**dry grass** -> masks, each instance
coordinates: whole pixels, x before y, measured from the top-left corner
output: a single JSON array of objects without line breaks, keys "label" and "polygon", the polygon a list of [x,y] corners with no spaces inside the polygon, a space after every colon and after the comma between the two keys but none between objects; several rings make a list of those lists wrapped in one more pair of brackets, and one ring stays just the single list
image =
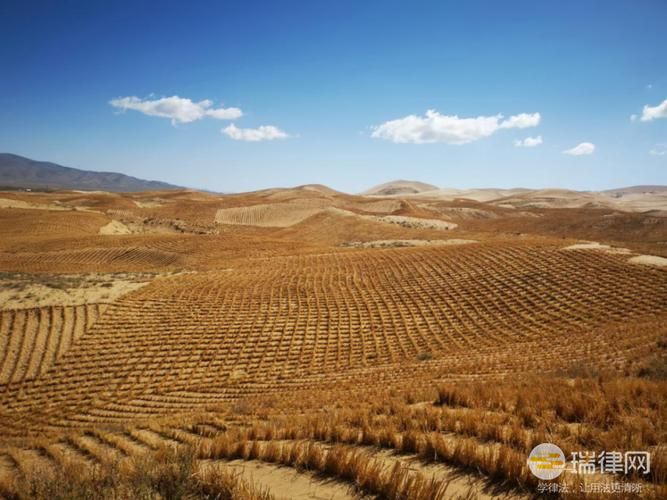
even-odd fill
[{"label": "dry grass", "polygon": [[258,460],[306,470],[351,483],[362,493],[390,500],[408,499],[423,500],[445,498],[448,483],[427,478],[419,473],[413,472],[397,462],[393,467],[389,468],[381,461],[362,451],[342,446],[333,446],[328,449],[317,443],[310,441],[271,443],[265,443],[242,441],[232,441],[225,435],[199,447],[196,456],[206,459],[220,459],[231,460],[241,458],[248,460]]},{"label": "dry grass", "polygon": [[[156,496],[170,499],[189,495],[228,498],[267,498],[266,494],[226,474],[197,468],[200,460],[258,460],[354,484],[360,493],[386,498],[446,498],[447,478],[423,475],[378,458],[378,448],[402,460],[415,459],[521,493],[534,492],[535,480],[525,466],[527,453],[539,442],[555,442],[565,451],[650,450],[653,458],[650,478],[621,477],[647,485],[647,496],[664,494],[667,471],[664,459],[667,326],[667,273],[659,268],[630,265],[626,254],[561,249],[575,242],[562,236],[602,241],[660,254],[667,233],[664,222],[639,214],[608,214],[582,209],[561,212],[529,209],[524,213],[473,202],[372,201],[320,188],[307,187],[220,197],[188,191],[127,196],[75,193],[40,193],[38,203],[84,206],[96,212],[0,209],[0,273],[0,280],[22,293],[37,285],[56,292],[108,287],[80,274],[109,272],[180,273],[171,276],[143,275],[152,283],[106,305],[30,307],[0,313],[0,495],[39,498]],[[475,240],[475,244],[366,249],[382,241],[422,242],[440,239],[447,226],[454,241]],[[98,235],[111,216],[137,229],[136,234]],[[348,241],[360,242],[353,248],[339,246]]]},{"label": "dry grass", "polygon": [[109,463],[102,467],[83,469],[74,462],[66,462],[52,473],[42,470],[35,470],[18,476],[13,482],[0,485],[0,494],[9,499],[40,499],[57,500],[114,498],[123,499],[133,499],[144,498],[171,500],[193,498],[218,499],[269,500],[274,497],[266,491],[260,490],[229,472],[220,469],[200,471],[194,462],[192,453],[184,449],[172,450],[164,448],[152,454],[129,461]]}]

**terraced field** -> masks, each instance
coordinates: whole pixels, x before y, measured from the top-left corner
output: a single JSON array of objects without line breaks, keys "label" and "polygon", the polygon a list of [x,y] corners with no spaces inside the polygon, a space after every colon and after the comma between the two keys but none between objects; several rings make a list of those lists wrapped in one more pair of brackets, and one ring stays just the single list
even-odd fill
[{"label": "terraced field", "polygon": [[[179,479],[200,497],[207,488],[227,488],[259,499],[265,493],[290,498],[290,483],[307,499],[322,494],[334,497],[433,498],[535,495],[537,482],[527,469],[525,458],[535,444],[553,439],[564,449],[649,449],[655,469],[650,477],[620,476],[622,482],[640,481],[644,496],[659,498],[666,492],[664,362],[667,343],[667,270],[631,261],[638,253],[551,236],[551,214],[542,212],[511,213],[483,204],[413,203],[348,196],[318,186],[221,197],[190,192],[105,195],[40,194],[40,203],[94,206],[97,213],[0,208],[8,224],[17,213],[19,223],[2,229],[7,237],[0,242],[0,271],[38,273],[169,271],[112,302],[1,310],[0,320],[0,496],[24,495],[25,487],[44,497],[48,475],[57,484],[74,484],[71,467],[92,474],[81,487],[110,488],[114,484],[134,485],[137,469],[145,476],[180,463],[200,479]],[[98,235],[99,228],[120,218],[153,227],[157,219],[177,231]],[[466,243],[389,248],[364,243],[449,239]],[[497,230],[502,223],[525,225],[530,218],[531,235]],[[121,475],[100,485],[93,478],[119,470]],[[575,484],[583,478],[569,474],[562,483]],[[66,220],[85,216],[83,225]],[[611,234],[611,245],[623,237]]]},{"label": "terraced field", "polygon": [[273,204],[264,204],[252,205],[248,207],[236,207],[217,210],[216,219],[216,223],[227,224],[235,224],[274,227],[285,227],[290,226],[320,212],[323,207],[319,207],[308,203],[277,203]]},{"label": "terraced field", "polygon": [[91,305],[46,307],[0,311],[0,342],[3,346],[0,364],[0,385],[9,385],[35,379],[49,370],[54,364],[61,357],[92,327],[107,306],[103,304],[89,304]]},{"label": "terraced field", "polygon": [[102,268],[126,271],[149,271],[173,267],[178,263],[179,259],[177,255],[148,248],[132,247],[125,248],[92,248],[88,249],[37,253],[33,252],[24,252],[7,255],[0,255],[0,266],[8,271],[27,272],[95,272]]}]

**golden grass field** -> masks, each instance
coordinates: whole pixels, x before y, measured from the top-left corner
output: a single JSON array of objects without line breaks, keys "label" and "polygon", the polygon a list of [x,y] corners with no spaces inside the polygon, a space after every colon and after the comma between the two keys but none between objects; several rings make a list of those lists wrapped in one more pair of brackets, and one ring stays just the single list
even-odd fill
[{"label": "golden grass field", "polygon": [[96,192],[0,193],[0,498],[377,498],[400,499],[537,497],[539,483],[525,465],[530,450],[539,443],[552,442],[565,451],[650,451],[651,474],[562,474],[557,480],[567,498],[609,498],[609,494],[584,492],[586,484],[634,484],[641,490],[622,493],[621,497],[667,498],[667,367],[667,219],[660,215],[607,208],[537,208],[454,199],[351,196],[318,185],[223,196],[187,190],[126,194]]}]

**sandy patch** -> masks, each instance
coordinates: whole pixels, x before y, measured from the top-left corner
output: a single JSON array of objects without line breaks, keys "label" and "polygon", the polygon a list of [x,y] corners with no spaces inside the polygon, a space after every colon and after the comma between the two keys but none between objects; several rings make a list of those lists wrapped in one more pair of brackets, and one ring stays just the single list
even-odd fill
[{"label": "sandy patch", "polygon": [[181,220],[177,219],[138,216],[133,212],[126,210],[108,210],[105,215],[113,217],[117,224],[107,224],[105,231],[110,231],[105,233],[100,232],[100,234],[177,234],[188,233],[207,234],[216,233],[217,230],[204,225],[189,224]]},{"label": "sandy patch", "polygon": [[62,211],[66,210],[70,210],[72,208],[56,204],[42,204],[32,203],[21,200],[4,198],[0,198],[0,208],[12,208],[27,209],[50,210]]},{"label": "sandy patch", "polygon": [[437,240],[421,240],[409,239],[407,240],[377,240],[365,242],[349,242],[344,244],[343,246],[358,248],[384,248],[407,247],[430,246],[444,246],[468,244],[478,242],[475,240],[457,239]]},{"label": "sandy patch", "polygon": [[132,200],[135,205],[139,208],[143,208],[147,209],[154,208],[158,208],[162,206],[164,204],[159,201],[153,200],[148,201],[144,201]]},{"label": "sandy patch", "polygon": [[268,490],[276,499],[304,499],[350,500],[358,498],[351,485],[328,478],[320,478],[313,473],[306,471],[298,471],[292,468],[254,461],[235,460],[230,462],[212,461],[201,461],[201,468],[219,467],[231,472],[250,483],[256,488],[264,491]]},{"label": "sandy patch", "polygon": [[403,216],[385,215],[387,216],[363,216],[367,219],[385,223],[396,224],[407,228],[418,229],[425,229],[448,230],[456,228],[458,225],[454,223],[435,219],[425,219]]},{"label": "sandy patch", "polygon": [[656,266],[662,267],[667,266],[667,258],[657,256],[645,255],[641,255],[630,258],[628,261],[629,263],[645,265]]},{"label": "sandy patch", "polygon": [[370,452],[376,460],[381,460],[386,470],[390,470],[397,463],[411,471],[419,473],[426,477],[446,482],[447,486],[444,498],[457,499],[473,498],[479,500],[486,500],[498,498],[527,500],[529,496],[517,491],[508,490],[501,492],[494,492],[482,476],[463,473],[456,469],[440,463],[425,463],[414,455],[397,455],[391,450],[379,450],[368,447],[358,447]]},{"label": "sandy patch", "polygon": [[435,211],[439,214],[444,216],[465,219],[493,219],[499,216],[495,213],[487,210],[465,207],[440,207],[434,204],[420,203],[419,206],[428,210]]},{"label": "sandy patch", "polygon": [[602,251],[606,253],[615,254],[628,254],[633,253],[628,249],[619,247],[615,247],[597,242],[584,242],[567,246],[562,248],[564,250],[589,250]]},{"label": "sandy patch", "polygon": [[76,274],[54,275],[14,273],[0,273],[0,309],[7,309],[37,307],[56,305],[77,305],[90,303],[111,302],[123,295],[146,285],[156,276],[152,273]]},{"label": "sandy patch", "polygon": [[113,220],[107,224],[103,226],[99,229],[99,235],[110,235],[129,234],[133,233],[131,229],[121,222],[116,220]]}]

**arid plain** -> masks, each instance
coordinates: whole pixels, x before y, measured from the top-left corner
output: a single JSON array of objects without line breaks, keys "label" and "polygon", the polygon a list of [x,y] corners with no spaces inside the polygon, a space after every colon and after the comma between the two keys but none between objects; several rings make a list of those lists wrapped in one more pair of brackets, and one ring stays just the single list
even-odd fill
[{"label": "arid plain", "polygon": [[651,453],[650,474],[562,474],[557,481],[568,489],[567,497],[597,497],[582,487],[591,482],[640,485],[623,496],[664,499],[667,494],[666,436],[667,374],[667,198],[663,192],[621,191],[604,194],[516,190],[442,191],[400,182],[357,196],[314,185],[224,196],[185,189],[127,194],[76,191],[0,192],[0,495],[9,498],[273,498],[440,498],[533,497],[540,483],[525,463],[537,443],[555,442],[565,453],[642,450]]}]

